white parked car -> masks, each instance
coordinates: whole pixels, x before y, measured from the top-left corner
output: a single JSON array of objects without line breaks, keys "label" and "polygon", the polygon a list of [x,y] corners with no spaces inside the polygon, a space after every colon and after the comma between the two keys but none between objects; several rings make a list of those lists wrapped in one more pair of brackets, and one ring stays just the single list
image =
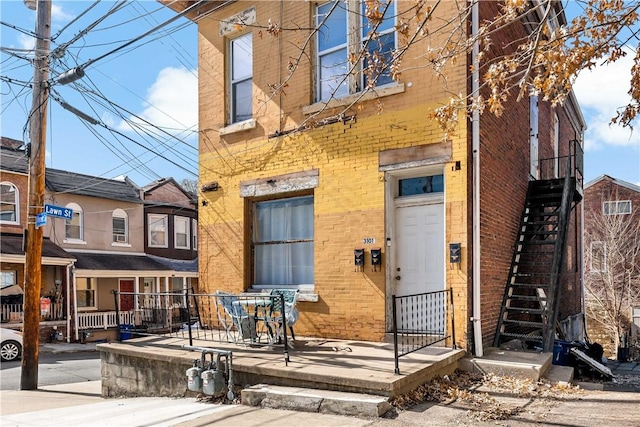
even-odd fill
[{"label": "white parked car", "polygon": [[0,354],[2,361],[12,361],[20,358],[22,351],[22,332],[10,329],[0,328],[0,337],[1,343],[0,350]]}]

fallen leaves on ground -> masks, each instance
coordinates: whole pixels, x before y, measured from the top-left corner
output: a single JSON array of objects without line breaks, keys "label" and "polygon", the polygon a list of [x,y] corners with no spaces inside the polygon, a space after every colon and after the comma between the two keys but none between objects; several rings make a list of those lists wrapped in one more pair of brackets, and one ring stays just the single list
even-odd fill
[{"label": "fallen leaves on ground", "polygon": [[[502,377],[491,374],[483,375],[457,370],[453,375],[435,378],[431,381],[406,394],[399,396],[392,400],[392,404],[399,410],[407,409],[417,404],[430,401],[449,404],[455,401],[459,401],[471,406],[468,416],[479,421],[498,420],[505,420],[522,412],[532,399],[541,399],[558,400],[584,393],[577,386],[556,384],[539,381],[509,377]],[[494,397],[493,395],[515,398],[527,399],[526,404],[520,404]]]}]

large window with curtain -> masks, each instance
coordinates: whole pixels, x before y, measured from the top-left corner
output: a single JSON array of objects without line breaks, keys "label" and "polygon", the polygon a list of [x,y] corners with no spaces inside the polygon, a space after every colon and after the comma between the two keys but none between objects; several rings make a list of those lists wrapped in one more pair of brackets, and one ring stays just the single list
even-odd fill
[{"label": "large window with curtain", "polygon": [[299,285],[314,283],[314,231],[313,196],[302,196],[255,203],[253,211],[253,237],[252,241],[254,276],[254,288],[278,288],[288,287],[295,288]]}]

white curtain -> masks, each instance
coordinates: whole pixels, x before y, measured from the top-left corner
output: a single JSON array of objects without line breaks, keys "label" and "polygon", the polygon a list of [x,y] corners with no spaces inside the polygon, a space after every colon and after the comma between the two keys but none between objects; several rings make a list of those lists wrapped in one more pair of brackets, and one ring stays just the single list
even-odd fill
[{"label": "white curtain", "polygon": [[314,279],[313,270],[313,196],[308,196],[257,203],[255,211],[254,232],[256,285],[265,286],[294,286],[300,284],[312,284]]}]

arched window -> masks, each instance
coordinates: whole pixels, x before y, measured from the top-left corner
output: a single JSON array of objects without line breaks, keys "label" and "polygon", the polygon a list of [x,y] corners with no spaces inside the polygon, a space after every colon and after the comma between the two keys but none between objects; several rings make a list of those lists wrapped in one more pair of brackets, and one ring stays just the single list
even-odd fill
[{"label": "arched window", "polygon": [[113,243],[119,243],[124,244],[128,243],[128,217],[126,211],[118,208],[113,211],[112,217],[112,221]]},{"label": "arched window", "polygon": [[72,219],[66,221],[65,234],[65,238],[68,240],[75,240],[82,241],[84,240],[83,225],[83,210],[78,204],[74,203],[70,203],[66,205],[66,207],[73,210],[73,214]]},{"label": "arched window", "polygon": [[20,223],[19,206],[19,198],[18,189],[12,182],[2,182],[0,185],[0,222],[5,223]]}]

